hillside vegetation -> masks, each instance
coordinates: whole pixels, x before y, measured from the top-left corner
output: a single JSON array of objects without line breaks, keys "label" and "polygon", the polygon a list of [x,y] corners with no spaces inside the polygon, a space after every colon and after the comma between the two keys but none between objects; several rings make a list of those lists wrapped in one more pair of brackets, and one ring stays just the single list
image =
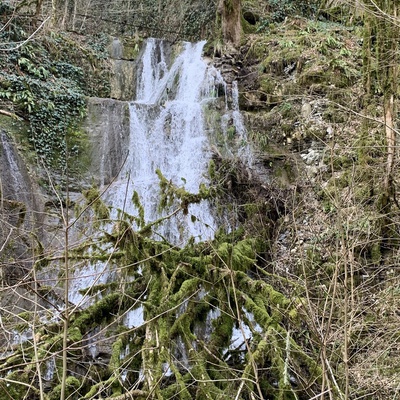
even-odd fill
[{"label": "hillside vegetation", "polygon": [[[399,6],[386,1],[299,1],[251,0],[233,1],[119,0],[106,5],[104,1],[0,1],[0,127],[2,136],[0,183],[2,227],[0,233],[1,312],[0,361],[0,400],[17,399],[291,399],[395,399],[400,396],[399,231],[397,116],[399,48]],[[136,218],[121,211],[116,219],[101,199],[101,189],[87,180],[89,142],[84,128],[88,97],[112,98],[112,61],[109,56],[111,42],[118,36],[125,45],[123,60],[134,62],[148,36],[158,36],[173,41],[207,39],[206,54],[221,71],[228,84],[238,81],[240,105],[258,167],[249,171],[240,159],[227,159],[216,147],[209,168],[210,186],[194,194],[172,184],[158,170],[162,207],[178,206],[176,213],[187,214],[189,205],[208,198],[220,209],[234,211],[233,231],[222,225],[212,240],[179,247],[151,236],[160,221],[145,221],[139,198],[132,199],[138,211]],[[91,285],[80,293],[92,301],[86,309],[69,304],[66,282],[80,264],[98,261],[111,265],[116,274],[112,282]],[[41,200],[35,206],[8,189],[5,162],[7,145],[11,142]],[[123,321],[140,306],[144,308],[144,324],[128,328]],[[49,269],[57,271],[57,283],[44,285]],[[69,194],[82,191],[83,204]],[[70,236],[73,229],[79,230],[79,242]],[[237,28],[241,39],[235,44]]]}]

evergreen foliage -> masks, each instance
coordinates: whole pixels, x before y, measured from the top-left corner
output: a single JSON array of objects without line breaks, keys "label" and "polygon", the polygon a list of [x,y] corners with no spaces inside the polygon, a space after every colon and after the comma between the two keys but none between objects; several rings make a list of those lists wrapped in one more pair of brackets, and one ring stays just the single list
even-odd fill
[{"label": "evergreen foliage", "polygon": [[[76,156],[82,151],[82,145],[84,141],[79,130],[79,124],[86,111],[86,104],[84,93],[88,95],[101,94],[105,84],[98,85],[95,73],[91,79],[86,78],[91,75],[92,67],[88,68],[89,63],[94,65],[96,61],[104,59],[106,42],[103,37],[95,41],[97,47],[92,47],[90,41],[84,48],[80,46],[85,54],[86,63],[79,57],[75,56],[77,43],[66,34],[53,33],[48,36],[28,42],[16,50],[10,51],[0,51],[0,100],[2,108],[11,109],[20,117],[28,123],[27,138],[29,143],[45,166],[64,169],[67,157]],[[9,45],[22,42],[30,35],[22,29],[24,25],[19,19],[12,21],[7,28],[1,32],[0,41]],[[2,18],[6,18],[9,13],[3,13]]]}]

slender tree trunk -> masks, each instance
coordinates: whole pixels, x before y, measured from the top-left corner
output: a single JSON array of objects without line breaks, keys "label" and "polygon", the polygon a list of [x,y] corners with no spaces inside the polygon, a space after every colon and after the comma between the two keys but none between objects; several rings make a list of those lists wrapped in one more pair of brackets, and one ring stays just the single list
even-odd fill
[{"label": "slender tree trunk", "polygon": [[387,149],[387,155],[386,172],[384,182],[384,188],[385,192],[389,194],[391,190],[392,175],[393,171],[395,157],[395,153],[396,139],[394,127],[394,96],[392,93],[385,102],[384,112],[385,112],[384,118],[385,124],[386,137]]},{"label": "slender tree trunk", "polygon": [[62,30],[65,30],[67,21],[68,19],[69,1],[70,0],[65,0],[65,5],[64,9],[63,18],[62,18],[60,26]]},{"label": "slender tree trunk", "polygon": [[[378,88],[382,91],[383,99],[383,115],[385,136],[387,149],[386,164],[383,184],[384,204],[388,205],[393,189],[392,177],[395,164],[396,130],[396,106],[398,94],[398,75],[399,54],[400,48],[399,44],[400,36],[398,26],[399,22],[398,17],[398,10],[399,6],[395,2],[391,2],[386,0],[378,0],[373,2],[369,0],[365,0],[365,9],[368,10],[365,20],[365,29],[363,54],[364,72],[364,86],[367,94],[372,94],[374,86]],[[374,72],[371,65],[372,55],[374,55],[376,60],[376,68]]]},{"label": "slender tree trunk", "polygon": [[56,0],[52,0],[51,3],[51,22],[52,26],[56,26]]},{"label": "slender tree trunk", "polygon": [[372,31],[371,22],[367,16],[364,22],[363,49],[362,53],[363,59],[363,82],[364,88],[366,92],[367,98],[373,93],[372,82],[372,53],[371,55],[372,47],[372,36],[373,32]]},{"label": "slender tree trunk", "polygon": [[381,8],[384,14],[381,18],[384,20],[379,22],[382,27],[382,60],[378,60],[382,63],[384,81],[381,83],[384,90],[384,112],[385,132],[387,148],[387,153],[386,172],[384,182],[384,189],[388,197],[392,192],[392,177],[395,160],[395,149],[396,143],[395,124],[396,106],[398,87],[398,64],[399,40],[398,27],[396,26],[397,16],[397,6],[394,1],[392,5],[384,1],[381,4]]}]

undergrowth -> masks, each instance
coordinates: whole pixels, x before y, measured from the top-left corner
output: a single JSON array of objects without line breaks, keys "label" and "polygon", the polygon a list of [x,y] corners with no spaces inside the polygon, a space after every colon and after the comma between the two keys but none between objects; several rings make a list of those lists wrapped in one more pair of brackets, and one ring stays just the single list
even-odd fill
[{"label": "undergrowth", "polygon": [[[95,66],[105,60],[106,37],[99,37],[95,40],[82,43],[73,35],[59,32],[44,36],[40,35],[18,47],[30,34],[29,27],[24,28],[24,22],[15,18],[1,33],[0,40],[11,50],[0,52],[0,107],[11,115],[25,120],[28,126],[27,140],[45,166],[60,169],[65,169],[67,156],[76,156],[83,150],[79,147],[84,140],[78,126],[86,112],[85,95],[103,95],[110,89],[103,84],[109,80],[103,78],[108,68],[103,68],[100,78],[95,72]],[[6,19],[9,15],[3,10],[2,19]]]}]

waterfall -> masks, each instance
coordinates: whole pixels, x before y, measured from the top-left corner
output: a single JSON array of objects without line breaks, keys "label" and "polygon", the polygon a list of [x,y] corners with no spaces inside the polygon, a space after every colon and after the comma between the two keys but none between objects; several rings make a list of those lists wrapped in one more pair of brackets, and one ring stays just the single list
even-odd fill
[{"label": "waterfall", "polygon": [[[204,121],[204,107],[215,99],[215,84],[222,81],[219,74],[202,59],[202,50],[205,42],[183,44],[183,49],[168,69],[167,53],[161,40],[149,39],[144,50],[137,80],[136,100],[130,103],[130,134],[129,153],[124,166],[116,182],[106,196],[106,200],[116,209],[122,209],[130,214],[138,213],[130,200],[136,190],[143,208],[146,222],[151,222],[174,211],[173,207],[168,210],[159,210],[158,204],[160,195],[159,178],[156,173],[158,169],[169,182],[192,193],[197,193],[201,184],[207,185],[207,168],[211,156],[209,139],[206,132]],[[200,203],[190,205],[187,215],[180,213],[170,218],[157,228],[157,233],[174,244],[183,245],[191,236],[198,240],[206,240],[213,237],[216,225],[210,205],[206,200]]]},{"label": "waterfall", "polygon": [[0,133],[1,159],[0,171],[2,195],[12,200],[17,200],[25,203],[26,204],[30,204],[32,191],[19,161],[17,153],[15,148],[2,130]]},{"label": "waterfall", "polygon": [[[247,160],[248,149],[245,128],[239,111],[237,85],[232,86],[232,103],[226,100],[227,86],[218,70],[204,61],[202,53],[205,42],[184,43],[174,59],[170,46],[158,39],[148,39],[139,61],[136,83],[136,98],[129,103],[130,125],[129,138],[126,142],[126,154],[120,154],[121,168],[118,175],[104,191],[103,200],[112,208],[112,219],[124,218],[121,213],[138,217],[143,210],[145,223],[151,223],[165,217],[162,222],[152,227],[155,240],[162,238],[180,247],[185,245],[190,237],[199,242],[212,239],[217,228],[217,222],[212,206],[208,200],[189,205],[186,213],[179,212],[178,202],[167,209],[160,209],[160,179],[156,172],[158,169],[168,182],[190,193],[197,194],[200,186],[208,187],[207,170],[212,155],[211,147],[221,145],[230,151],[232,156],[238,155]],[[116,277],[103,262],[93,262],[82,269],[76,269],[70,283],[70,301],[75,304],[88,306],[87,297],[79,293],[92,285],[105,284]],[[140,307],[130,312],[125,321],[129,326],[143,320],[143,311]],[[221,137],[227,137],[228,126],[236,132],[235,146],[229,150],[228,139],[221,142]],[[111,155],[102,154],[99,171],[110,171]],[[108,143],[114,143],[116,139],[104,133],[100,148],[106,149]],[[109,131],[113,134],[115,125],[109,125]],[[218,100],[218,94],[223,94],[222,102]],[[136,229],[141,228],[140,223],[136,222]],[[100,177],[101,183],[108,180]]]},{"label": "waterfall", "polygon": [[[247,143],[246,132],[239,109],[237,84],[232,85],[232,101],[226,98],[227,86],[219,72],[203,60],[202,53],[205,42],[183,44],[179,53],[174,57],[161,40],[148,39],[139,62],[135,99],[129,103],[130,129],[126,154],[120,154],[121,167],[116,177],[110,181],[116,162],[112,166],[110,154],[124,149],[125,137],[116,134],[122,130],[114,129],[100,141],[100,176],[102,199],[112,210],[111,219],[115,221],[128,215],[137,216],[133,229],[141,229],[145,223],[163,220],[152,227],[154,239],[162,238],[179,247],[185,246],[189,240],[202,241],[212,239],[218,227],[217,218],[211,202],[205,198],[183,210],[179,210],[179,201],[160,209],[160,177],[182,191],[198,194],[209,186],[208,169],[212,154],[212,146],[221,145],[235,156],[240,156],[246,164],[251,165],[251,153]],[[78,308],[85,308],[101,298],[110,288],[104,289],[110,282],[132,282],[136,277],[128,276],[113,264],[111,254],[109,260],[104,260],[104,255],[109,250],[101,242],[97,242],[99,226],[91,225],[87,217],[93,216],[88,211],[71,224],[70,241],[78,248],[81,243],[85,244],[84,256],[81,261],[72,263],[72,256],[67,284],[71,315]],[[144,290],[142,296],[116,321],[132,331],[148,322],[143,304],[148,294]],[[106,353],[111,351],[109,342],[102,343],[104,332],[98,328],[91,332],[82,332],[88,359],[96,360],[104,348]],[[201,339],[209,338],[213,330],[213,322],[222,315],[218,305],[213,304],[205,319],[193,327],[194,333]],[[174,350],[180,365],[187,369],[191,368],[192,360],[183,337],[177,335]],[[249,339],[253,332],[248,328],[233,328],[231,349],[242,348],[241,338]],[[47,358],[43,376],[44,381],[52,380],[55,373],[55,358]],[[32,340],[34,332],[30,329],[15,335],[13,345]],[[16,159],[12,158],[5,139],[1,136],[7,160],[14,171],[18,171]],[[120,124],[114,117],[120,115],[114,108],[114,112],[106,117],[108,126]],[[165,378],[174,375],[173,369],[167,361],[162,366]],[[229,150],[228,129],[235,132],[234,146]],[[128,344],[119,356],[121,360],[130,357]],[[16,172],[11,181],[16,188],[21,178]],[[199,302],[208,294],[203,288],[196,298]],[[111,223],[100,228],[110,234],[113,227]],[[54,308],[53,320],[60,321],[60,312]],[[101,258],[92,257],[98,249],[103,251]],[[93,246],[86,247],[85,240],[93,238]],[[86,225],[80,233],[74,223]],[[123,381],[127,378],[128,370],[123,370],[121,376]],[[52,277],[47,275],[41,282],[52,281]],[[189,300],[185,300],[181,305],[182,313]],[[224,97],[218,100],[220,88]],[[139,380],[145,374],[140,370]],[[140,265],[135,273],[140,275]],[[45,324],[45,316],[39,319]],[[58,268],[51,269],[58,274]],[[107,103],[115,102],[108,98]]]}]

